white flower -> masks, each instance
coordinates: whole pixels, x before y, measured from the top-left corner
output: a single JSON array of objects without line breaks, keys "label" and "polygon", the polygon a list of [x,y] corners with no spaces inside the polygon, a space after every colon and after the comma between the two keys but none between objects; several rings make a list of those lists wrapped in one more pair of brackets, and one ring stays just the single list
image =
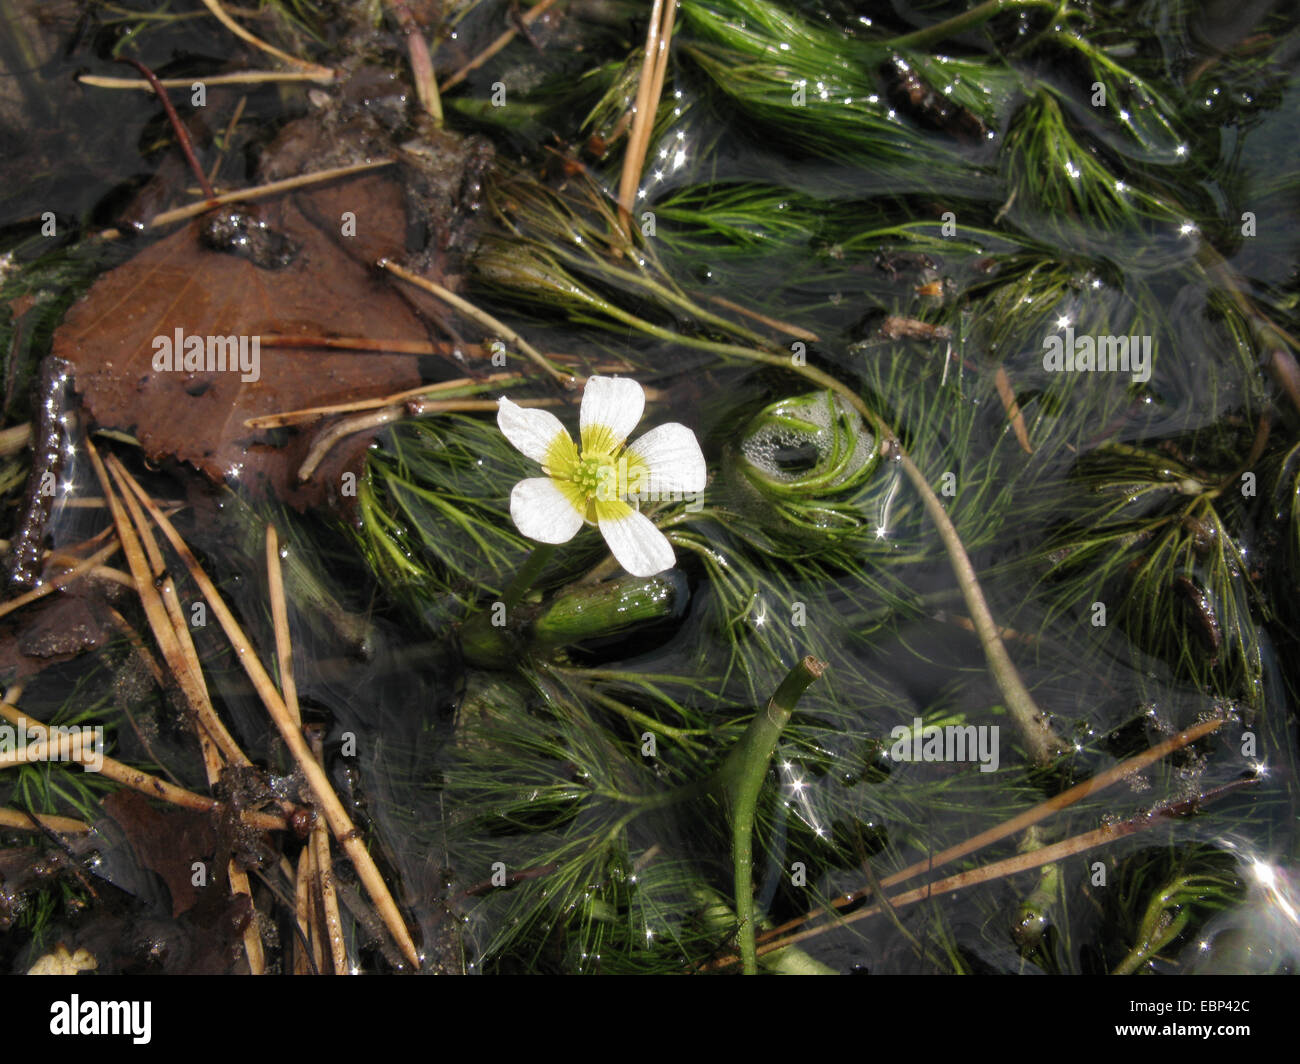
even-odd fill
[{"label": "white flower", "polygon": [[633,576],[650,576],[674,566],[675,557],[668,539],[627,500],[656,500],[704,490],[707,476],[706,465],[694,432],[677,422],[658,426],[624,449],[625,438],[640,420],[646,403],[641,385],[629,378],[592,376],[587,380],[580,408],[581,452],[556,416],[538,408],[523,408],[504,397],[499,399],[498,424],[505,437],[522,453],[540,463],[547,475],[518,482],[511,493],[511,517],[521,534],[548,545],[568,542],[585,523],[598,525],[614,557]]}]

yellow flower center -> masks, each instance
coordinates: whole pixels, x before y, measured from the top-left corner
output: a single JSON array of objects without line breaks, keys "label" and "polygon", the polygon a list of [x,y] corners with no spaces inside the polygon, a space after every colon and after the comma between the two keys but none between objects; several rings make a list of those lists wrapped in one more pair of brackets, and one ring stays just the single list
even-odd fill
[{"label": "yellow flower center", "polygon": [[559,436],[552,445],[543,466],[559,488],[589,522],[594,523],[602,516],[618,516],[630,510],[626,500],[629,495],[636,496],[647,489],[649,469],[645,462],[635,454],[625,451],[615,455],[610,431],[600,426],[592,426],[585,434],[589,442],[580,453],[567,434]]},{"label": "yellow flower center", "polygon": [[579,459],[571,474],[572,481],[589,498],[599,496],[603,501],[619,497],[618,492],[618,468],[616,462],[608,455],[588,455],[584,453]]}]

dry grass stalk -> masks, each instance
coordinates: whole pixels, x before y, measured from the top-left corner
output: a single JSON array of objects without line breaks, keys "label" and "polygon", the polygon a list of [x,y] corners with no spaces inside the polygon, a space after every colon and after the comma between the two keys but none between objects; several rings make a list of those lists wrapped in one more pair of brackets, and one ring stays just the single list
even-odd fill
[{"label": "dry grass stalk", "polygon": [[428,292],[507,342],[517,345],[524,354],[550,376],[567,389],[576,387],[576,377],[556,367],[512,328],[443,286],[409,271],[388,259],[381,259],[375,264],[401,279]]},{"label": "dry grass stalk", "polygon": [[[300,934],[295,940],[293,971],[294,975],[307,975],[313,972],[311,960],[312,944],[312,929],[310,887],[312,880],[310,847],[304,847],[299,854],[293,877],[295,892],[295,918]],[[320,971],[318,965],[314,971]]]},{"label": "dry grass stalk", "polygon": [[[181,807],[204,813],[221,809],[221,803],[214,798],[197,794],[138,769],[126,765],[106,755],[101,755],[100,775],[147,795]],[[0,769],[19,764],[49,760],[64,760],[82,763],[99,761],[88,751],[79,749],[70,736],[62,736],[67,742],[60,741],[51,751],[48,743],[28,744],[24,751],[0,754]],[[287,826],[284,818],[278,815],[242,809],[239,816],[244,823],[258,830],[285,830]],[[45,725],[7,702],[0,702],[0,715],[14,724]]]},{"label": "dry grass stalk", "polygon": [[254,47],[307,74],[311,75],[313,80],[326,84],[332,82],[337,74],[331,69],[295,57],[261,40],[238,24],[224,9],[218,0],[202,0],[203,4],[225,27],[242,40]]},{"label": "dry grass stalk", "polygon": [[78,563],[71,569],[57,576],[35,588],[0,605],[0,618],[50,594],[54,591],[67,586],[78,578],[96,569],[119,549],[119,543],[113,541],[94,554]]},{"label": "dry grass stalk", "polygon": [[[59,833],[74,834],[89,833],[91,826],[79,820],[61,816],[46,814],[30,814],[25,811],[6,808],[0,808],[0,826],[9,829],[39,831],[43,828]],[[39,826],[32,822],[33,816],[39,822]]]},{"label": "dry grass stalk", "polygon": [[[658,106],[658,94],[653,95],[662,44],[666,63],[666,42],[662,41],[664,14],[664,0],[654,0],[648,24],[642,65],[634,107],[635,113],[622,168],[618,199],[622,221],[626,230],[630,233],[632,213]],[[668,0],[669,20],[674,16],[676,0]]]},{"label": "dry grass stalk", "polygon": [[[186,654],[173,619],[155,582],[156,575],[163,572],[160,552],[156,554],[157,572],[152,570],[134,526],[114,492],[107,472],[92,442],[87,439],[87,446],[115,523],[123,550],[136,583],[147,618],[163,657],[192,710],[209,737],[215,742],[227,760],[237,765],[251,764],[228,733],[211,704],[197,659]],[[169,579],[165,585],[169,599],[176,599]],[[127,500],[134,514],[143,522],[143,515]],[[188,641],[188,631],[182,619],[181,631]]]},{"label": "dry grass stalk", "polygon": [[[362,163],[338,167],[285,179],[246,189],[236,190],[160,213],[151,218],[145,228],[151,230],[206,213],[214,207],[233,202],[250,202],[300,188],[392,165],[394,160],[385,158]],[[111,228],[99,232],[98,237],[103,240],[115,240],[122,236],[121,229]]]},{"label": "dry grass stalk", "polygon": [[[184,78],[160,78],[159,83],[165,88],[181,88],[189,91],[197,80],[209,87],[229,85],[251,85],[282,82],[321,82],[321,76],[305,71],[292,72],[252,70],[233,73]],[[152,88],[145,79],[84,74],[75,79],[80,83],[93,87],[115,90],[140,90],[152,92]]]},{"label": "dry grass stalk", "polygon": [[375,907],[406,958],[416,968],[419,964],[419,955],[398,908],[379,871],[322,768],[317,764],[299,729],[251,643],[193,553],[167,517],[158,510],[140,486],[126,473],[125,482],[151,516],[188,569],[235,650],[241,663],[313,793],[319,809],[352,862]]},{"label": "dry grass stalk", "polygon": [[[987,830],[880,880],[881,888],[891,887],[975,852],[1038,823],[1050,816],[1143,770],[1155,762],[1211,733],[1225,723],[1222,717],[1201,722],[1134,756]],[[829,913],[829,908],[819,908],[763,933],[759,941],[769,941],[823,914]],[[870,886],[832,900],[830,908],[839,909],[855,903],[870,893]]]},{"label": "dry grass stalk", "polygon": [[1028,455],[1033,453],[1024,419],[1015,396],[1009,377],[1004,368],[999,365],[995,371],[994,380],[998,394],[1020,446]]},{"label": "dry grass stalk", "polygon": [[[204,709],[197,710],[197,732],[209,787],[219,784],[229,758],[222,753],[232,749],[237,757],[234,763],[243,766],[252,765],[225,728],[212,705],[199,659],[171,577],[166,572],[164,561],[151,527],[131,495],[123,490],[123,501],[134,523],[153,575],[152,589],[162,601],[172,625],[177,647],[185,666],[202,691]],[[265,975],[265,957],[254,909],[253,918],[243,932],[246,957],[253,975]],[[252,890],[247,874],[232,858],[227,864],[231,894],[245,894],[252,905]],[[121,486],[120,464],[110,455],[109,464],[113,475]]]},{"label": "dry grass stalk", "polygon": [[289,411],[247,419],[244,423],[246,427],[260,429],[280,427],[308,423],[332,415],[378,409],[440,394],[445,391],[503,381],[514,381],[519,379],[518,374],[508,373],[491,374],[482,381],[466,378],[422,385],[379,398]]},{"label": "dry grass stalk", "polygon": [[[442,83],[439,88],[444,93],[461,82],[471,73],[483,65],[510,43],[519,32],[512,26],[496,38],[491,44]],[[558,0],[542,0],[522,15],[521,20],[525,25],[530,25],[555,4]]]},{"label": "dry grass stalk", "polygon": [[720,296],[708,296],[709,300],[715,304],[756,321],[777,332],[792,337],[810,342],[819,342],[818,335],[806,329],[758,312]]},{"label": "dry grass stalk", "polygon": [[[313,826],[311,837],[321,905],[334,973],[338,975],[351,974],[343,932],[337,893],[334,882],[328,832],[319,820]],[[324,768],[324,750],[322,728],[311,728],[308,733],[309,744],[318,763]]]},{"label": "dry grass stalk", "polygon": [[268,523],[265,538],[270,605],[276,646],[281,689],[285,704],[297,726],[301,727],[302,722],[292,664],[292,647],[284,589],[278,535],[276,528]]},{"label": "dry grass stalk", "polygon": [[422,107],[438,126],[442,126],[444,119],[442,105],[427,42],[404,0],[387,0],[387,4],[395,14],[406,38],[409,58],[418,99]]}]

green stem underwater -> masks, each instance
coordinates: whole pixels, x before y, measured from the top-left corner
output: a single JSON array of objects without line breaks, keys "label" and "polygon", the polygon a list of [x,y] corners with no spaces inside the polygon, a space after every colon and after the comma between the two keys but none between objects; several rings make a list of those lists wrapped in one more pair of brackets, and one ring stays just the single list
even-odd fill
[{"label": "green stem underwater", "polygon": [[757,974],[757,956],[752,871],[752,837],[758,799],[776,745],[802,694],[825,671],[826,663],[807,655],[788,673],[762,712],[756,714],[745,734],[719,770],[717,777],[731,805],[734,879],[739,941],[745,974]]}]

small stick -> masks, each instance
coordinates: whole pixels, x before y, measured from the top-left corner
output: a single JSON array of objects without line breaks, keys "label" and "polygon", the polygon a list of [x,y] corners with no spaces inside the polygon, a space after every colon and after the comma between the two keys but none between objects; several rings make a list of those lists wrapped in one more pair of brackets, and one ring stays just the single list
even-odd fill
[{"label": "small stick", "polygon": [[433,384],[426,384],[375,399],[296,410],[247,419],[244,423],[247,428],[274,428],[310,422],[334,414],[356,412],[384,407],[439,394],[444,391],[490,384],[511,385],[524,383],[524,378],[516,374],[507,373],[491,375],[481,381],[465,378]]},{"label": "small stick", "polygon": [[404,0],[388,0],[388,5],[395,14],[406,38],[409,58],[419,102],[437,126],[443,125],[444,116],[437,84],[427,42]]},{"label": "small stick", "polygon": [[[0,808],[0,827],[23,830],[50,830],[61,833],[89,833],[92,829],[90,825],[76,819],[49,814],[29,813],[25,811],[6,808]],[[32,824],[32,817],[39,821],[39,825]]]},{"label": "small stick", "polygon": [[[344,938],[337,894],[334,883],[328,832],[324,824],[318,820],[313,826],[311,837],[314,864],[318,880],[325,928],[329,943],[334,975],[347,975],[350,970]],[[308,740],[317,762],[324,768],[323,738],[319,728],[309,729]]]},{"label": "small stick", "polygon": [[[946,611],[938,611],[934,616],[935,620],[945,623],[953,624],[973,634],[977,631],[974,624],[969,617],[958,614],[953,614]],[[1022,643],[1028,645],[1034,645],[1038,643],[1038,636],[1032,633],[1024,633],[1009,627],[998,627],[998,633],[1000,638]]]},{"label": "small stick", "polygon": [[[922,886],[887,899],[888,906],[896,908],[1051,864],[1146,829],[1166,818],[1177,815],[1192,802],[1181,801],[1167,804],[1117,823],[1108,824],[1048,846],[1026,852]],[[758,949],[759,956],[880,913],[884,906],[876,905],[779,940],[767,942]],[[1240,779],[1217,789],[1212,796],[1253,783],[1253,779]]]},{"label": "small stick", "polygon": [[[331,449],[343,438],[409,417],[445,412],[496,412],[500,406],[496,400],[450,400],[426,402],[416,399],[400,405],[396,405],[341,420],[324,432],[316,439],[299,469],[298,478],[301,483],[308,481]],[[523,400],[518,405],[530,407],[543,407],[559,405],[564,401],[558,398],[532,400]]]},{"label": "small stick", "polygon": [[99,566],[90,571],[89,577],[116,583],[133,591],[137,589],[134,579],[122,571],[106,566]]},{"label": "small stick", "polygon": [[757,974],[754,893],[752,866],[752,837],[758,799],[777,743],[805,690],[823,674],[828,664],[812,656],[805,656],[785,677],[762,712],[756,714],[742,738],[719,770],[718,777],[729,800],[732,823],[734,888],[739,940],[745,975]]},{"label": "small stick", "polygon": [[[223,74],[199,75],[189,78],[162,78],[157,80],[162,87],[190,89],[197,80],[207,86],[242,85],[265,83],[309,81],[319,83],[333,82],[335,75],[332,70],[325,76],[308,72],[258,71],[254,70]],[[77,82],[93,87],[114,90],[137,90],[154,91],[150,84],[131,78],[85,74],[78,77]]]},{"label": "small stick", "polygon": [[225,158],[226,151],[234,136],[239,122],[243,115],[248,99],[247,95],[240,95],[234,111],[225,128],[208,176],[210,181],[215,181],[221,166]]},{"label": "small stick", "polygon": [[388,259],[382,257],[376,265],[390,272],[401,279],[427,291],[460,312],[508,341],[516,344],[524,354],[566,389],[575,388],[577,382],[575,377],[556,368],[543,356],[510,327],[451,291],[436,283],[407,270]]},{"label": "small stick", "polygon": [[[444,93],[461,82],[471,73],[483,65],[511,42],[518,33],[517,29],[512,26],[499,36],[486,48],[442,83],[440,89]],[[558,1],[556,0],[542,0],[522,15],[521,20],[525,25],[530,25]]]},{"label": "small stick", "polygon": [[1000,398],[1021,448],[1028,454],[1033,454],[1027,430],[1008,375],[1004,367],[999,365],[995,371],[994,382]]},{"label": "small stick", "polygon": [[69,584],[82,575],[97,568],[104,561],[120,549],[120,542],[114,541],[69,570],[56,576],[47,582],[0,605],[0,618]]},{"label": "small stick", "polygon": [[[653,83],[663,4],[663,0],[654,0],[648,24],[642,65],[634,106],[635,114],[622,169],[618,201],[625,227],[630,227],[637,187],[644,164],[645,147],[641,147],[642,130],[650,113],[650,94]],[[676,0],[669,0],[670,4],[675,4]],[[649,121],[653,122],[652,114]]]},{"label": "small stick", "polygon": [[[162,600],[174,634],[176,647],[197,688],[201,690],[202,700],[196,708],[196,729],[209,787],[219,784],[226,765],[223,752],[235,751],[235,764],[245,766],[252,765],[225,728],[212,705],[198,656],[171,577],[166,572],[161,552],[151,529],[133,498],[124,492],[123,500],[137,529],[154,578],[151,590]],[[242,933],[251,975],[265,975],[265,957],[254,908],[253,918]],[[232,857],[228,862],[228,877],[231,895],[244,894],[252,907],[252,893],[247,874]],[[115,458],[109,457],[113,472],[116,477],[119,467]]]},{"label": "small stick", "polygon": [[305,847],[300,851],[293,878],[295,891],[295,917],[299,930],[299,943],[295,954],[294,967],[294,975],[306,975],[314,971],[319,972],[319,965],[314,963],[312,952],[313,941],[310,891],[311,879],[311,847]]},{"label": "small stick", "polygon": [[[145,228],[152,229],[190,218],[205,213],[213,207],[233,202],[250,202],[295,189],[391,165],[393,160],[386,158],[363,163],[338,167],[272,182],[252,188],[220,194],[209,199],[162,212],[152,217]],[[112,240],[120,238],[122,231],[111,227],[98,233],[99,240]]]},{"label": "small stick", "polygon": [[314,74],[316,78],[324,83],[333,81],[336,75],[335,71],[292,56],[261,40],[235,22],[223,8],[218,0],[201,0],[206,8],[228,29],[238,37],[253,46],[300,70]]},{"label": "small stick", "polygon": [[[361,337],[295,336],[262,336],[260,342],[262,348],[272,347],[283,348],[316,348],[370,352],[380,354],[451,355],[458,345],[448,342],[432,342],[425,340],[377,340]],[[461,349],[479,358],[483,353],[481,345],[462,345]]]},{"label": "small stick", "polygon": [[[155,578],[131,520],[114,494],[108,475],[93,443],[87,438],[87,447],[113,517],[129,566],[136,581],[142,605],[161,652],[191,708],[207,733],[231,762],[237,765],[251,764],[218,718],[210,702],[201,673],[185,654],[159,590],[154,583]],[[161,554],[156,558],[161,569]],[[175,599],[174,592],[167,597]]]},{"label": "small stick", "polygon": [[[150,796],[186,808],[205,813],[223,808],[218,800],[191,792],[138,769],[132,768],[106,755],[102,755],[101,775]],[[47,742],[28,745],[21,756],[17,751],[0,755],[0,768],[26,763],[56,759],[47,756],[49,746]],[[240,819],[249,826],[261,830],[285,830],[287,826],[284,818],[278,815],[248,810],[240,810]],[[60,744],[56,749],[61,756],[57,759],[75,761],[80,764],[99,761],[89,751],[72,749],[72,736],[65,735],[60,738],[69,740],[67,750]],[[34,725],[46,726],[7,703],[0,703],[0,714],[16,726]]]},{"label": "small stick", "polygon": [[134,57],[118,57],[117,61],[131,65],[136,68],[152,87],[164,110],[192,172],[194,173],[205,196],[209,200],[214,197],[213,189],[195,154],[192,142],[165,90],[151,70]]},{"label": "small stick", "polygon": [[[1135,774],[1168,755],[1211,733],[1225,723],[1222,717],[1204,721],[1179,733],[1139,754],[1135,755],[1016,816],[939,853],[915,863],[881,880],[881,887],[890,887],[984,848],[1010,835],[1032,826],[1052,815]],[[774,937],[814,918],[826,910],[818,908],[765,933],[763,939]],[[867,895],[869,887],[837,897],[829,904],[835,908],[843,908]]]},{"label": "small stick", "polygon": [[725,308],[748,317],[768,327],[774,331],[811,342],[819,341],[818,335],[803,328],[757,312],[720,296],[709,296],[710,301]]},{"label": "small stick", "polygon": [[[442,412],[495,412],[499,407],[497,400],[452,400],[425,402],[414,400],[341,420],[320,435],[314,442],[298,471],[298,480],[304,483],[309,480],[331,449],[343,438],[407,418]],[[561,398],[520,401],[521,406],[553,406],[562,404]]]},{"label": "small stick", "polygon": [[286,706],[299,728],[302,723],[292,664],[292,648],[283,581],[278,535],[275,526],[267,523],[265,540],[270,604],[276,645],[280,684]]},{"label": "small stick", "polygon": [[301,770],[332,830],[349,857],[380,915],[405,957],[415,968],[419,968],[419,955],[399,910],[361,836],[352,823],[323,770],[316,763],[299,729],[295,727],[287,708],[259,659],[257,653],[214,585],[170,520],[158,510],[140,486],[126,473],[126,485],[139,499],[185,564],[236,651],[242,665],[268,710],[287,747]]}]

